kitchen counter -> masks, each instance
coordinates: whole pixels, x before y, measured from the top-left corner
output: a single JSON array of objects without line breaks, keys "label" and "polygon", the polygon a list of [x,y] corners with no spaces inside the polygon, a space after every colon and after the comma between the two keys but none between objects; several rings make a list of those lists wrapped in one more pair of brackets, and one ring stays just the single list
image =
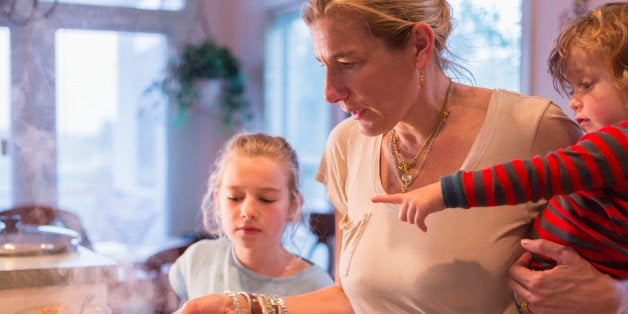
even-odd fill
[{"label": "kitchen counter", "polygon": [[107,284],[116,281],[118,276],[118,267],[115,261],[99,255],[88,249],[78,246],[77,252],[35,256],[13,257],[0,257],[0,309],[0,314],[9,313],[15,313],[28,308],[47,306],[53,304],[59,304],[79,306],[87,299],[91,305],[107,306]]}]

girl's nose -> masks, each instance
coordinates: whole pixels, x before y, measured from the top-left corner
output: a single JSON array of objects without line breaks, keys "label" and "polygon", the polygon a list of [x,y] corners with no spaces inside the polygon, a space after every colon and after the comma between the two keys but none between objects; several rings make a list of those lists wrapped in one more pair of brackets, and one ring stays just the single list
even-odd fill
[{"label": "girl's nose", "polygon": [[240,209],[240,217],[243,219],[255,219],[256,217],[256,212],[255,205],[253,201],[249,199],[248,199],[243,202],[242,203]]}]

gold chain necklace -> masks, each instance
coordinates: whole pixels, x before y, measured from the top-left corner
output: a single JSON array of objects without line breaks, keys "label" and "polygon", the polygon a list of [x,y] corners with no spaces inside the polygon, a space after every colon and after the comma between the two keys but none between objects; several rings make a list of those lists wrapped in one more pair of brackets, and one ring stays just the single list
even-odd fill
[{"label": "gold chain necklace", "polygon": [[[410,185],[418,175],[422,167],[418,169],[417,173],[413,176],[411,171],[419,157],[421,156],[427,147],[430,147],[432,142],[438,133],[442,125],[447,119],[449,112],[449,103],[453,93],[454,85],[452,80],[450,79],[447,96],[437,121],[431,130],[428,137],[419,149],[416,155],[408,162],[404,162],[401,160],[401,156],[398,149],[397,138],[394,128],[391,131],[392,146],[396,159],[396,165],[399,170],[400,182],[402,193],[405,193]],[[424,160],[428,157],[426,156]]]}]

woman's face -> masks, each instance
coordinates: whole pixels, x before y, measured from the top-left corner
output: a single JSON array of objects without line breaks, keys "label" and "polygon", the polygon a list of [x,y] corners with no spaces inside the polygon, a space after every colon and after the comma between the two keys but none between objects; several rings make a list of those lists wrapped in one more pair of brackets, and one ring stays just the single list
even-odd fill
[{"label": "woman's face", "polygon": [[617,88],[607,66],[601,58],[590,55],[578,50],[574,50],[570,55],[566,67],[566,73],[567,79],[573,90],[573,94],[569,103],[570,108],[574,110],[575,114],[575,119],[582,129],[588,133],[596,131],[602,127],[628,119],[628,89],[621,90]]},{"label": "woman's face", "polygon": [[223,175],[221,187],[214,192],[217,205],[223,228],[227,236],[232,239],[238,249],[268,249],[281,244],[281,238],[286,223],[290,218],[290,193],[288,187],[288,173],[286,167],[275,161],[265,157],[252,157],[231,156],[225,165],[225,171]]},{"label": "woman's face", "polygon": [[371,36],[362,20],[357,15],[348,13],[340,13],[319,19],[309,26],[315,54],[326,70],[324,95],[328,103],[340,103],[344,111],[351,114],[358,122],[362,133],[368,136],[374,136],[387,132],[400,120],[417,97],[418,87],[418,70],[415,65],[415,52],[414,48],[390,49],[383,40]]}]

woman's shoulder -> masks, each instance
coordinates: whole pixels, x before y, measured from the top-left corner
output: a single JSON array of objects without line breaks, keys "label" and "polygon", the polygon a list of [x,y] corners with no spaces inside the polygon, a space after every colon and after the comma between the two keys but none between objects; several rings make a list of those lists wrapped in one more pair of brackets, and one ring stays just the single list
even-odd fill
[{"label": "woman's shoulder", "polygon": [[508,107],[514,110],[530,111],[534,110],[538,111],[551,106],[556,106],[551,100],[537,96],[526,95],[518,92],[508,90],[500,89],[496,89],[492,91],[491,102],[492,104],[509,105]]},{"label": "woman's shoulder", "polygon": [[350,135],[357,131],[359,132],[357,121],[349,117],[343,120],[334,127],[331,131],[329,135],[330,139],[339,139],[346,138]]}]

